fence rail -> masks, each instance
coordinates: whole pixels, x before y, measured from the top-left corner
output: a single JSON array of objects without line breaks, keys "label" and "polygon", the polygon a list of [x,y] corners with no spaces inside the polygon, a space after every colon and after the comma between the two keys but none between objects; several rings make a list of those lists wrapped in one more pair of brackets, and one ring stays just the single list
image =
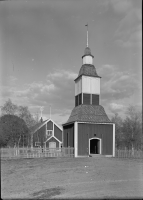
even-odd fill
[{"label": "fence rail", "polygon": [[46,157],[74,157],[74,148],[69,147],[67,148],[55,148],[57,149],[48,148],[44,149],[46,148],[41,149],[43,148],[1,148],[0,153],[1,151],[1,158],[29,158]]},{"label": "fence rail", "polygon": [[[54,149],[50,148],[14,148],[0,148],[1,158],[29,158],[46,157],[74,157],[74,148],[68,147],[69,148],[62,147],[64,148],[58,148]],[[143,158],[143,150],[131,150],[123,149],[125,150],[120,149],[116,149],[115,152],[115,157],[120,158]]]},{"label": "fence rail", "polygon": [[141,150],[128,150],[124,149],[126,150],[116,149],[115,152],[115,157],[122,158],[120,157],[125,158],[143,158],[143,151]]}]

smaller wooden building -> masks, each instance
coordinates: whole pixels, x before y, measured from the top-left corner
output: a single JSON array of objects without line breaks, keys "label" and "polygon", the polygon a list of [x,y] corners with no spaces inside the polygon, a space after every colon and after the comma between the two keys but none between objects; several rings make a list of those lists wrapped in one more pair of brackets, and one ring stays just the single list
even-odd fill
[{"label": "smaller wooden building", "polygon": [[62,132],[62,128],[58,125],[51,119],[46,119],[48,120],[42,121],[40,122],[31,128],[31,147],[35,147],[50,148],[61,148],[62,142],[62,137],[63,139]]}]

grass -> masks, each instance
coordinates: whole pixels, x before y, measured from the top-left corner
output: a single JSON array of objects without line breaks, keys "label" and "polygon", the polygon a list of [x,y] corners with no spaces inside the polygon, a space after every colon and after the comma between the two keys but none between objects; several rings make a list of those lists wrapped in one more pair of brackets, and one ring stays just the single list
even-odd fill
[{"label": "grass", "polygon": [[37,199],[66,198],[119,198],[141,198],[143,195],[142,187],[143,189],[143,181],[142,170],[143,164],[141,159],[96,158],[33,158],[29,159],[21,159],[1,160],[1,188],[2,198],[5,199],[11,198],[18,199],[24,198],[27,199]]}]

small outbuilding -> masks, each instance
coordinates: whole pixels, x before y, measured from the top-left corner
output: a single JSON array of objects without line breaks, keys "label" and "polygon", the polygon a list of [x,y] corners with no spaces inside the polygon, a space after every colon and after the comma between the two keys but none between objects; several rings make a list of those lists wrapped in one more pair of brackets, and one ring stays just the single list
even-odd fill
[{"label": "small outbuilding", "polygon": [[63,133],[62,128],[51,119],[46,119],[48,120],[42,121],[40,122],[31,128],[31,147],[35,147],[50,148],[61,148],[62,142],[62,135]]},{"label": "small outbuilding", "polygon": [[78,76],[75,80],[75,105],[67,122],[63,126],[63,147],[74,147],[74,153],[75,157],[82,156],[93,156],[98,155],[111,156],[115,156],[115,124],[110,121],[104,109],[100,104],[100,83],[101,77],[97,74],[95,66],[93,64],[93,60],[94,56],[92,55],[87,41],[87,46],[82,57],[82,65],[79,72]]}]

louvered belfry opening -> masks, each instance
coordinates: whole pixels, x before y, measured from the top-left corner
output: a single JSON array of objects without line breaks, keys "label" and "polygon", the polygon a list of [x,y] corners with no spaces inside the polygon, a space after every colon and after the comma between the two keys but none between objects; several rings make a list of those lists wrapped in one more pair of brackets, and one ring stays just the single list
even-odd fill
[{"label": "louvered belfry opening", "polygon": [[81,105],[82,103],[82,94],[81,93],[75,96],[75,106]]}]

